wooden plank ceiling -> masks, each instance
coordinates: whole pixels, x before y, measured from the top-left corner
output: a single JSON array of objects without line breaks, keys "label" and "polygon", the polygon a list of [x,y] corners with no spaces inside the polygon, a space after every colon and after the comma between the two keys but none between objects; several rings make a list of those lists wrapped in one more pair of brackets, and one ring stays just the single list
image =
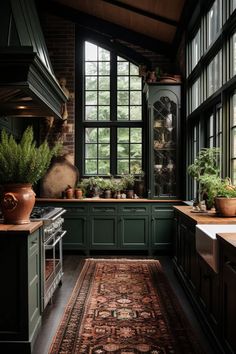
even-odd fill
[{"label": "wooden plank ceiling", "polygon": [[[174,44],[179,29],[183,21],[183,16],[186,11],[186,6],[195,2],[191,0],[185,1],[187,0],[51,0],[50,3],[56,7],[58,6],[62,9],[73,11],[73,18],[77,13],[81,19],[81,15],[87,16],[87,27],[89,28],[93,27],[92,19],[95,19],[100,24],[104,23],[104,26],[111,24],[112,26],[141,36],[141,40],[145,43],[145,39],[154,41],[156,48],[158,43],[168,50]],[[118,39],[119,35],[116,34],[114,40]],[[86,17],[83,20],[83,25],[85,25]]]}]

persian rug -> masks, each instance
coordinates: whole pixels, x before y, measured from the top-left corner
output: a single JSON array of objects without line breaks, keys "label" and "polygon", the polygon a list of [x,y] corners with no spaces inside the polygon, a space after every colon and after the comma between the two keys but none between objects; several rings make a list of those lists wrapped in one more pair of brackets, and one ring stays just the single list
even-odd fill
[{"label": "persian rug", "polygon": [[197,353],[205,353],[199,346],[196,341],[181,307],[163,272],[161,265],[158,260],[104,259],[87,259],[85,263],[76,284],[50,349],[49,354],[76,354],[157,354],[178,353],[184,354]]}]

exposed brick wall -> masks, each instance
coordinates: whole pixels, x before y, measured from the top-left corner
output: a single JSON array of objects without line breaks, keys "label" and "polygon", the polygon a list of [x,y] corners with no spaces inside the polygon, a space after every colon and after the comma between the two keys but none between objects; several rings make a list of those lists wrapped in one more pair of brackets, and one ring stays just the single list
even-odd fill
[{"label": "exposed brick wall", "polygon": [[66,87],[70,93],[70,97],[67,104],[68,118],[65,122],[57,121],[53,122],[50,118],[45,120],[45,126],[42,132],[42,135],[47,135],[48,139],[52,142],[59,139],[63,140],[64,152],[72,155],[74,160],[74,149],[75,145],[74,124],[75,115],[74,98],[74,90],[75,84],[74,80],[75,56],[75,28],[74,24],[59,17],[44,13],[41,17],[41,23],[45,39],[51,62],[55,75],[58,81],[61,77],[66,79]]}]

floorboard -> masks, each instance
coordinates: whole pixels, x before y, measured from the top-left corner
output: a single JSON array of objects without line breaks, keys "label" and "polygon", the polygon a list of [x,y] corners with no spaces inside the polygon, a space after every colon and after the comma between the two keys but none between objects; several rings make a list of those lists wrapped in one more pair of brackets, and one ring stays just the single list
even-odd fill
[{"label": "floorboard", "polygon": [[[63,265],[64,273],[62,285],[58,287],[53,297],[52,302],[48,304],[43,314],[42,325],[38,336],[35,342],[32,354],[47,354],[57,328],[73,289],[81,269],[83,265],[84,257],[76,254],[74,255],[65,255]],[[179,284],[177,279],[173,271],[171,258],[165,256],[157,257],[161,263],[173,289],[179,300],[187,317],[192,325],[196,335],[206,352],[208,354],[213,354],[213,351],[204,332],[200,326],[191,306],[189,303],[183,290]],[[131,258],[141,258],[139,257],[133,257]],[[100,258],[105,258],[104,255]],[[92,258],[98,258],[94,256]]]}]

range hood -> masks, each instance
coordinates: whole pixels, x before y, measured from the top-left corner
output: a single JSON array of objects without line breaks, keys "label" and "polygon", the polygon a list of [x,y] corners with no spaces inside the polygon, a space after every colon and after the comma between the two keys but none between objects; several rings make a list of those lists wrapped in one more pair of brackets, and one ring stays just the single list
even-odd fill
[{"label": "range hood", "polygon": [[53,116],[62,119],[61,113],[63,104],[66,102],[67,98],[58,83],[54,75],[51,65],[34,2],[33,0],[6,0],[0,3],[0,30],[1,34],[0,39],[0,116],[17,117],[17,116],[28,117],[38,117]]}]

